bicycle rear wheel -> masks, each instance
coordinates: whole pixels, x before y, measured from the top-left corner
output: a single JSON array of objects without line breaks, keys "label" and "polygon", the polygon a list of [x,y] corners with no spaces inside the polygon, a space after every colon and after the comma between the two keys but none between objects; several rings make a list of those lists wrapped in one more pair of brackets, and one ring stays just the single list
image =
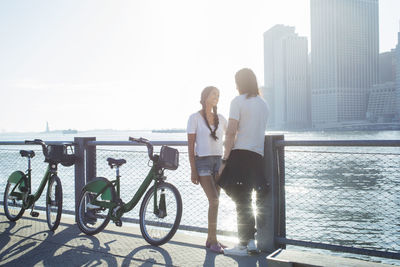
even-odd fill
[{"label": "bicycle rear wheel", "polygon": [[142,235],[149,244],[156,246],[162,245],[170,240],[176,232],[179,226],[182,214],[182,200],[179,192],[173,184],[166,183],[157,184],[157,202],[159,210],[158,212],[154,212],[154,186],[148,190],[143,199],[140,210],[140,228]]},{"label": "bicycle rear wheel", "polygon": [[7,183],[4,194],[4,198],[3,202],[4,210],[6,217],[11,221],[16,221],[21,218],[25,210],[23,207],[23,199],[25,194],[29,194],[26,192],[24,193],[20,191],[20,187],[24,187],[24,181],[23,179],[19,180],[16,184],[8,182]]},{"label": "bicycle rear wheel", "polygon": [[61,219],[63,200],[63,196],[62,185],[59,177],[55,175],[50,178],[50,180],[46,197],[46,208],[47,222],[48,226],[51,231],[55,231],[59,225]]},{"label": "bicycle rear wheel", "polygon": [[[88,235],[93,235],[98,233],[106,227],[110,220],[108,216],[108,209],[91,204],[90,202],[95,199],[96,193],[91,192],[85,189],[84,188],[79,199],[79,203],[77,217],[77,224],[81,231]],[[108,188],[113,191],[112,195],[115,195],[115,191],[113,187]]]}]

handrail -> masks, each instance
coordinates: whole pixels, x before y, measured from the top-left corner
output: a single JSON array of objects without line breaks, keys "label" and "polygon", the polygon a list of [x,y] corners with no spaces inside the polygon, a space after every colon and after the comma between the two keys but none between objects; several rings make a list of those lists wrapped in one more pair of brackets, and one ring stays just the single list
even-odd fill
[{"label": "handrail", "polygon": [[302,141],[289,141],[277,141],[275,144],[276,147],[293,146],[345,146],[374,147],[378,146],[389,147],[400,147],[400,140],[316,140],[312,141],[308,140]]},{"label": "handrail", "polygon": [[[93,146],[143,146],[144,144],[128,141],[90,141],[86,145]],[[187,146],[187,141],[150,141],[150,143],[154,146],[168,145],[169,146]]]},{"label": "handrail", "polygon": [[[0,141],[0,145],[33,145],[31,144],[25,144],[25,141]],[[45,141],[45,144],[48,145],[61,145],[66,143],[70,143],[74,144],[73,141]]]},{"label": "handrail", "polygon": [[[377,146],[392,147],[400,147],[400,140],[301,140],[297,140],[291,141],[285,140],[283,141],[276,141],[275,147],[294,146],[362,146],[373,147]],[[133,142],[125,141],[89,141],[86,145],[93,146],[141,146],[144,144],[138,144]],[[186,141],[151,141],[151,144],[155,146],[167,145],[172,146],[187,146],[188,142]],[[27,145],[22,141],[0,141],[0,145]],[[53,145],[62,144],[68,141],[44,141],[48,144]]]}]

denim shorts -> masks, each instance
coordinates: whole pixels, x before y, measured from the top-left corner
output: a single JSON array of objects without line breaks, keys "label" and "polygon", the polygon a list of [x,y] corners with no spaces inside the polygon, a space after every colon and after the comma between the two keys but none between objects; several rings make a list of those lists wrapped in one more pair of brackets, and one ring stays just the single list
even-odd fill
[{"label": "denim shorts", "polygon": [[196,156],[195,159],[196,166],[197,170],[199,176],[213,176],[217,174],[221,165],[221,156],[208,156],[200,157]]}]

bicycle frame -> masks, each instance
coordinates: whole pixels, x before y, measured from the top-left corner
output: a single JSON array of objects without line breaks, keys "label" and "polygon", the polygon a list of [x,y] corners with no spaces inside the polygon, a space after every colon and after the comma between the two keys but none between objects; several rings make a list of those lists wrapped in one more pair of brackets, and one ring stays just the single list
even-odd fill
[{"label": "bicycle frame", "polygon": [[[157,170],[156,166],[153,165],[144,181],[143,181],[141,185],[131,200],[123,206],[123,212],[128,212],[134,208],[138,203],[142,197],[153,180],[154,180],[154,186],[158,185],[157,184]],[[119,193],[119,189],[117,195],[119,200],[119,197],[120,199]]]},{"label": "bicycle frame", "polygon": [[[109,208],[109,212],[108,216],[113,220],[119,220],[124,213],[128,212],[134,208],[138,203],[143,196],[153,180],[156,188],[158,179],[162,174],[159,173],[160,168],[158,168],[155,163],[151,168],[149,172],[144,180],[130,201],[125,204],[120,200],[120,177],[118,171],[116,180],[109,181],[116,190],[116,201],[114,202],[101,201],[97,200],[109,187],[107,185],[100,189],[94,198],[90,203],[104,208]],[[155,212],[158,211],[157,200],[154,203],[154,208]],[[157,195],[155,190],[154,196],[156,200]]]},{"label": "bicycle frame", "polygon": [[[49,163],[46,171],[37,190],[34,194],[31,194],[31,170],[30,165],[26,174],[28,185],[28,190],[26,199],[23,199],[23,207],[26,209],[30,208],[40,197],[45,187],[50,181],[51,176],[55,174],[57,174],[57,166]],[[15,185],[12,191],[13,192],[14,192],[16,185]]]}]

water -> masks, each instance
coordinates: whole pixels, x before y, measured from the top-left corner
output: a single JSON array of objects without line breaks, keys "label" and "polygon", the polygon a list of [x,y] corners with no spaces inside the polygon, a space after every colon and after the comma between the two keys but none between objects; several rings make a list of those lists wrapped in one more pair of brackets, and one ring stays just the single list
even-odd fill
[{"label": "water", "polygon": [[[287,147],[285,151],[286,185],[286,204],[287,238],[366,248],[387,248],[391,251],[400,251],[400,228],[399,224],[400,194],[399,160],[400,148],[388,147],[377,148],[372,147]],[[97,147],[97,176],[115,177],[114,171],[109,169],[105,162],[106,157],[126,158],[128,162],[122,169],[122,199],[129,199],[148,169],[146,165],[148,159],[143,147]],[[180,167],[174,172],[167,171],[168,180],[177,186],[183,196],[184,208],[182,224],[207,227],[207,199],[199,186],[194,186],[190,181],[186,147],[181,147]],[[186,141],[186,133],[154,133],[150,131],[92,131],[69,135],[58,133],[38,133],[0,134],[0,141],[20,141],[37,138],[49,141],[72,141],[75,136],[84,137],[95,137],[100,141],[127,141],[129,136],[146,138],[155,141]],[[359,132],[284,132],[285,140],[400,140],[400,131],[381,131]],[[18,150],[22,147],[12,146],[0,146],[1,179],[5,181],[12,169],[26,169],[26,162],[18,156]],[[236,215],[233,203],[226,195],[221,194],[218,229],[236,231]],[[72,178],[69,182],[67,177],[73,177],[73,168],[60,167],[60,175],[62,179],[64,192],[64,207],[73,210],[74,201],[74,188]],[[44,165],[41,161],[35,158],[34,167],[36,178],[33,182],[33,187],[38,186],[40,180],[38,176]],[[134,218],[138,218],[138,207],[127,215]],[[0,184],[0,196],[4,190]],[[277,132],[269,132],[266,134],[281,134]],[[129,151],[141,151],[133,154]],[[393,263],[389,259],[384,262]],[[37,146],[31,147],[37,150]]]},{"label": "water", "polygon": [[[80,137],[95,137],[100,141],[128,141],[129,136],[146,138],[150,140],[180,141],[187,140],[186,133],[162,133],[145,130],[141,131],[132,131],[95,130],[93,131],[83,131],[76,134],[66,134],[50,132],[50,133],[0,133],[0,141],[20,141],[37,138],[45,140],[70,140],[72,141],[75,136]],[[293,132],[287,132],[267,131],[266,134],[284,134],[286,140],[396,140],[400,139],[400,131],[344,131],[340,132],[336,131],[321,131],[317,132],[313,131]]]}]

